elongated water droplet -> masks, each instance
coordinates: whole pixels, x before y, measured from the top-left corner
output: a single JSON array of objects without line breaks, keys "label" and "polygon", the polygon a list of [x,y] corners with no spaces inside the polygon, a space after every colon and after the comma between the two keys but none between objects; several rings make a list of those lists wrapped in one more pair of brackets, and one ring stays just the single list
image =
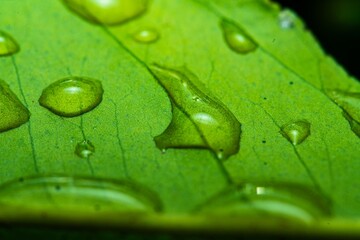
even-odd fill
[{"label": "elongated water droplet", "polygon": [[30,117],[30,113],[24,105],[20,101],[4,81],[0,80],[0,132],[16,128],[28,121]]},{"label": "elongated water droplet", "polygon": [[8,34],[2,31],[0,31],[0,56],[4,56],[11,55],[18,52],[20,50],[19,46],[15,40],[14,38],[13,38]]},{"label": "elongated water droplet", "polygon": [[103,91],[102,86],[100,81],[94,79],[83,77],[68,77],[57,81],[53,83],[43,90],[42,94],[39,100],[40,105],[48,109],[54,113],[61,116],[67,117],[71,117],[78,116],[91,110],[98,106],[102,100]]},{"label": "elongated water droplet", "polygon": [[258,45],[244,30],[234,23],[225,19],[222,19],[220,24],[223,32],[224,38],[228,46],[234,51],[241,54],[246,54],[253,51],[257,49]]},{"label": "elongated water droplet", "polygon": [[95,148],[93,144],[88,140],[84,140],[80,142],[76,145],[75,152],[75,154],[82,158],[87,158],[91,156],[95,151]]},{"label": "elongated water droplet", "polygon": [[281,133],[288,141],[294,145],[298,145],[302,143],[310,134],[310,128],[311,124],[305,120],[300,120],[284,125],[281,129]]},{"label": "elongated water droplet", "polygon": [[319,218],[331,215],[331,210],[330,201],[316,191],[310,188],[304,186],[292,184],[256,184],[246,183],[239,185],[231,186],[213,197],[208,201],[197,208],[197,212],[205,214],[220,216],[238,216],[242,218],[269,218],[276,221],[276,218],[296,220],[305,223],[309,223]]},{"label": "elongated water droplet", "polygon": [[162,210],[162,204],[156,194],[143,186],[130,181],[112,181],[103,179],[78,177],[56,175],[54,176],[43,176],[27,178],[6,183],[0,186],[0,204],[3,206],[21,207],[23,209],[27,208],[32,210],[36,209],[40,212],[47,211],[54,213],[66,211],[73,213],[82,212],[100,211],[120,213],[139,212],[157,212]]},{"label": "elongated water droplet", "polygon": [[331,91],[329,95],[336,104],[343,109],[345,118],[349,121],[352,131],[360,137],[360,93],[358,92],[348,92],[337,90],[333,90],[335,91]]},{"label": "elongated water droplet", "polygon": [[128,20],[139,16],[144,13],[147,8],[148,0],[62,0],[68,8],[82,17],[86,20],[93,23],[109,25],[120,24]]},{"label": "elongated water droplet", "polygon": [[152,43],[158,40],[159,36],[158,32],[156,30],[150,29],[144,29],[137,32],[133,35],[134,40],[141,43]]},{"label": "elongated water droplet", "polygon": [[150,69],[154,76],[167,92],[173,106],[171,122],[165,131],[154,139],[159,149],[174,148],[208,148],[216,155],[218,159],[226,159],[239,151],[239,146],[241,130],[241,124],[226,106],[208,92],[205,87],[200,85],[196,76],[186,69],[178,70],[170,69],[156,65],[153,65]]}]

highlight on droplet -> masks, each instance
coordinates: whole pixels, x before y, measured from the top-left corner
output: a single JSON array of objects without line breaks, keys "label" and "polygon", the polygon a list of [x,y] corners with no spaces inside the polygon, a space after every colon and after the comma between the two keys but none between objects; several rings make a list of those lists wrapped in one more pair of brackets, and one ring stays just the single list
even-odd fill
[{"label": "highlight on droplet", "polygon": [[258,45],[250,36],[249,34],[244,31],[246,30],[244,30],[233,22],[229,20],[225,19],[222,19],[220,23],[220,24],[223,34],[225,41],[229,48],[234,51],[241,54],[246,54],[254,51],[257,49]]},{"label": "highlight on droplet", "polygon": [[88,140],[84,140],[80,142],[76,145],[75,152],[75,154],[81,158],[85,158],[85,159],[90,157],[95,151],[95,147],[92,143],[92,142]]},{"label": "highlight on droplet", "polygon": [[207,201],[199,206],[195,209],[195,213],[208,215],[212,218],[230,216],[251,219],[270,219],[271,221],[282,220],[292,220],[296,222],[308,224],[313,222],[321,218],[331,216],[331,203],[329,199],[310,187],[297,184],[281,183],[267,184],[255,183],[241,183],[243,184],[232,185],[215,195]]},{"label": "highlight on droplet", "polygon": [[23,177],[19,179],[0,185],[0,203],[2,207],[21,207],[21,209],[29,209],[36,212],[47,213],[55,215],[65,212],[71,213],[68,218],[77,214],[86,213],[97,212],[125,214],[138,213],[149,213],[162,211],[163,207],[158,195],[146,187],[133,181],[127,180],[111,180],[100,178],[62,175],[44,175],[46,176]]},{"label": "highlight on droplet", "polygon": [[98,24],[111,25],[120,24],[125,22],[131,19],[138,17],[144,13],[148,7],[148,0],[63,0],[64,3],[69,9],[77,14],[87,21]]},{"label": "highlight on droplet", "polygon": [[307,139],[307,137],[311,134],[310,129],[311,125],[308,121],[304,120],[299,120],[283,125],[281,128],[280,132],[290,143],[294,145],[298,145],[300,144]]},{"label": "highlight on droplet", "polygon": [[17,53],[20,49],[19,45],[12,36],[5,32],[0,30],[0,56],[6,56],[11,55]]},{"label": "highlight on droplet", "polygon": [[156,42],[159,38],[159,33],[155,30],[150,28],[146,28],[141,30],[140,30],[136,32],[133,36],[133,39],[138,42],[141,43],[147,44]]}]

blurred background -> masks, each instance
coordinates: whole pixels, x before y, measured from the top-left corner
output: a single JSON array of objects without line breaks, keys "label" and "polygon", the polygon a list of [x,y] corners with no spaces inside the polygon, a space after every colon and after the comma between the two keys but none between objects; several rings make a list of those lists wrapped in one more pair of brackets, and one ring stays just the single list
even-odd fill
[{"label": "blurred background", "polygon": [[326,52],[331,55],[347,70],[349,74],[360,80],[360,0],[314,0],[310,1],[290,0],[274,0],[280,3],[285,8],[289,8],[293,10],[303,19],[307,26],[319,41]]}]

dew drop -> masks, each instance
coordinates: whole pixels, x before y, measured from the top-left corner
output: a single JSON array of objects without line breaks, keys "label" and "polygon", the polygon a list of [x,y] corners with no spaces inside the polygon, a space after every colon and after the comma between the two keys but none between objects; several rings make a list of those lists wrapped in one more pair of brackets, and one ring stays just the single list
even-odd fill
[{"label": "dew drop", "polygon": [[311,124],[308,121],[304,120],[300,120],[285,125],[282,127],[280,132],[288,141],[294,145],[298,145],[302,143],[310,134],[310,128]]},{"label": "dew drop", "polygon": [[43,90],[42,94],[39,100],[40,105],[48,109],[52,112],[58,115],[66,117],[73,117],[78,116],[84,113],[88,112],[98,106],[102,100],[103,91],[102,86],[100,81],[94,79],[83,77],[68,77],[57,81],[53,83]]},{"label": "dew drop", "polygon": [[24,105],[20,101],[17,97],[11,90],[7,84],[4,81],[0,80],[0,133],[20,126],[28,121],[30,117],[30,113]]},{"label": "dew drop", "polygon": [[296,17],[294,15],[290,10],[286,9],[279,13],[278,18],[279,24],[282,29],[291,29],[295,27],[295,21]]},{"label": "dew drop", "polygon": [[154,138],[156,145],[159,149],[176,148],[206,148],[212,151],[218,159],[226,159],[239,151],[239,146],[241,130],[241,124],[226,106],[208,92],[203,85],[201,85],[196,76],[186,69],[170,69],[156,65],[152,65],[150,69],[152,73],[168,94],[172,104],[172,121],[164,132]]},{"label": "dew drop", "polygon": [[310,223],[320,218],[331,215],[331,208],[329,199],[312,189],[301,185],[293,184],[261,184],[244,183],[244,184],[231,186],[214,196],[209,200],[197,208],[196,212],[204,214],[212,215],[212,217],[221,216],[229,216],[233,217],[237,216],[242,218],[246,217],[253,218],[270,218],[271,220],[282,219],[291,219],[297,222]]},{"label": "dew drop", "polygon": [[145,12],[148,4],[148,0],[63,0],[64,4],[71,10],[86,20],[92,22],[92,23],[110,25],[120,24],[126,21],[139,16]]},{"label": "dew drop", "polygon": [[329,95],[332,100],[340,107],[342,108],[344,112],[344,116],[348,121],[350,125],[352,130],[356,135],[360,137],[360,93],[358,92],[348,92],[337,90],[332,90]]},{"label": "dew drop", "polygon": [[0,31],[0,56],[6,56],[11,55],[18,52],[20,50],[19,46],[15,40],[8,34],[2,31]]},{"label": "dew drop", "polygon": [[134,40],[135,40],[140,43],[144,43],[146,44],[155,42],[159,39],[159,35],[157,31],[152,29],[144,29],[137,32],[133,35]]},{"label": "dew drop", "polygon": [[84,140],[80,142],[76,145],[75,152],[75,154],[79,156],[81,158],[87,158],[91,156],[95,151],[95,148],[93,144],[88,140]]},{"label": "dew drop", "polygon": [[[147,188],[132,181],[109,180],[98,178],[90,178],[59,175],[51,175],[47,176],[26,177],[21,182],[17,180],[0,185],[0,204],[3,206],[21,207],[22,209],[27,208],[31,210],[47,211],[54,212],[65,211],[71,213],[99,211],[118,213],[143,213],[158,212],[162,210],[162,204],[157,195]],[[93,206],[97,206],[95,210]]]},{"label": "dew drop", "polygon": [[258,45],[257,44],[244,30],[234,23],[223,18],[220,24],[223,32],[224,38],[228,46],[234,51],[241,54],[246,54],[253,51],[257,49]]}]

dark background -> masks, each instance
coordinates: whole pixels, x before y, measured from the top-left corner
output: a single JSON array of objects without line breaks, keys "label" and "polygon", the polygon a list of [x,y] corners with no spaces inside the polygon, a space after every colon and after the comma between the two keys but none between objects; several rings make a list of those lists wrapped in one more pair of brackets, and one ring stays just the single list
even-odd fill
[{"label": "dark background", "polygon": [[309,1],[301,0],[274,0],[281,4],[283,8],[289,8],[295,11],[304,21],[307,27],[315,36],[319,41],[323,48],[327,53],[335,58],[337,62],[345,68],[349,74],[360,80],[360,39],[359,35],[360,29],[360,0],[313,0]]}]

